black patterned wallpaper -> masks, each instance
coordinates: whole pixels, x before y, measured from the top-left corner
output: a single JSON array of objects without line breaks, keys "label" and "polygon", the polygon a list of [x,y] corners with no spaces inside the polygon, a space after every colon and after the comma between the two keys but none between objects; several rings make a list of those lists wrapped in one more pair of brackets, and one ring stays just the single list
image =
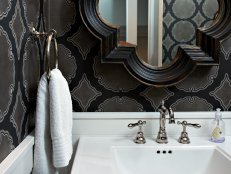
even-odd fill
[{"label": "black patterned wallpaper", "polygon": [[[85,27],[79,13],[78,0],[50,0],[51,5],[49,10],[43,11],[43,0],[0,0],[0,7],[0,82],[1,80],[0,91],[1,96],[0,103],[0,162],[25,138],[29,131],[29,124],[35,109],[35,104],[37,84],[43,68],[39,66],[42,62],[42,52],[43,44],[29,37],[29,24],[42,28],[49,18],[43,21],[43,16],[50,16],[50,28],[56,29],[59,34],[58,40],[59,46],[59,66],[69,84],[73,100],[74,110],[80,112],[105,112],[110,111],[115,112],[119,112],[123,111],[128,112],[144,111],[151,112],[155,111],[162,99],[166,99],[166,106],[172,106],[175,111],[206,111],[213,110],[218,107],[224,110],[231,110],[231,45],[231,39],[227,40],[222,43],[221,57],[221,65],[218,67],[205,67],[199,68],[187,79],[181,83],[175,86],[167,88],[157,88],[144,85],[132,78],[122,65],[114,64],[102,64],[100,61],[99,52],[100,46],[99,42]],[[176,0],[165,0],[169,3]]]},{"label": "black patterned wallpaper", "polygon": [[[51,27],[57,29],[59,36],[58,40],[60,52],[60,68],[68,80],[73,99],[74,110],[80,112],[119,112],[123,111],[128,112],[143,111],[152,112],[156,110],[162,99],[166,100],[166,105],[170,106],[176,111],[206,111],[215,110],[218,106],[224,110],[231,110],[231,89],[230,68],[231,40],[227,40],[222,44],[221,57],[221,66],[205,67],[199,68],[187,79],[175,86],[166,88],[157,88],[144,85],[132,78],[122,65],[114,64],[103,64],[100,62],[99,51],[100,47],[99,42],[87,29],[82,22],[78,9],[78,1],[58,0],[51,0],[52,8],[50,11],[51,23]],[[213,10],[210,15],[201,11],[209,8],[208,1],[216,5],[216,1],[206,0],[165,0],[164,3],[169,14],[177,16],[177,8],[174,4],[178,4],[180,10],[186,10],[184,13],[183,23],[188,21],[196,25],[203,25],[211,19],[217,8],[216,6],[212,6]],[[181,24],[183,22],[178,19],[172,17],[172,21],[169,21],[171,17],[165,17],[165,23],[173,24],[175,19]],[[178,37],[182,33],[178,31]],[[185,4],[188,8],[183,8]],[[191,14],[187,16],[186,12]]]},{"label": "black patterned wallpaper", "polygon": [[30,126],[30,117],[31,119],[35,109],[35,102],[37,89],[37,85],[40,75],[40,57],[39,50],[37,45],[30,36],[29,27],[28,29],[29,24],[39,26],[41,17],[40,0],[1,0],[0,3],[0,96],[1,94],[0,103],[0,162],[28,135]]}]

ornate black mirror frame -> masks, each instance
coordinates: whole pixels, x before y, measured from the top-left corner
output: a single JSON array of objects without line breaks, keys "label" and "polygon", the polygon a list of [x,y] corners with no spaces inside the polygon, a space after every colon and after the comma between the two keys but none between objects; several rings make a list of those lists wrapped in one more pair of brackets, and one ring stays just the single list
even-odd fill
[{"label": "ornate black mirror frame", "polygon": [[170,65],[163,67],[152,67],[140,60],[137,55],[135,47],[124,46],[118,43],[118,29],[108,25],[101,19],[98,13],[98,4],[99,0],[79,0],[79,8],[83,22],[90,32],[100,40],[101,46],[100,54],[101,54],[101,63],[122,63],[131,75],[135,77],[138,80],[145,84],[159,87],[166,86],[170,86],[176,84],[184,79],[195,70],[197,66],[208,66],[219,65],[219,59],[221,46],[221,42],[229,37],[231,33],[231,0],[218,0],[219,6],[219,10],[212,25],[207,28],[198,28],[196,34],[196,46],[188,45],[179,47],[178,51],[174,60]]}]

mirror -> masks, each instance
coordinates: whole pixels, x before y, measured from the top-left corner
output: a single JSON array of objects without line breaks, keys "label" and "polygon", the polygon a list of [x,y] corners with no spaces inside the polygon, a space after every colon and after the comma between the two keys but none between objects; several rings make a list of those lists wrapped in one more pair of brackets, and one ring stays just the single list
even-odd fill
[{"label": "mirror", "polygon": [[108,24],[112,26],[119,26],[119,43],[125,42],[134,45],[136,49],[138,57],[150,65],[160,67],[172,62],[176,55],[179,45],[184,44],[195,45],[196,39],[195,33],[197,28],[210,25],[214,18],[214,17],[218,10],[219,6],[217,0],[195,0],[197,1],[187,0],[164,1],[160,0],[99,0],[98,10],[101,18]]},{"label": "mirror", "polygon": [[[156,34],[161,40],[162,44],[158,44],[159,50],[163,52],[161,55],[167,56],[170,61],[159,67],[146,63],[137,55],[137,48],[133,45],[119,40],[119,29],[110,24],[102,17],[99,11],[99,7],[101,0],[79,0],[79,10],[84,24],[91,34],[98,39],[100,44],[99,51],[99,57],[102,63],[117,63],[122,64],[131,75],[142,83],[148,85],[159,87],[163,87],[172,86],[182,81],[190,75],[199,66],[219,66],[221,54],[221,43],[231,37],[231,0],[170,0],[158,1],[159,2],[158,8],[163,1],[163,10],[162,15],[163,19],[162,24],[157,26],[162,28],[162,30],[157,30],[163,34]],[[126,9],[128,3],[136,1],[137,8],[139,1],[146,1],[144,0],[126,0]],[[171,40],[173,35],[172,33],[175,29],[175,41]],[[176,55],[172,52],[164,53],[166,51],[177,50]],[[131,13],[134,16],[132,7],[131,11],[126,12],[126,16]],[[114,13],[119,13],[120,8],[125,8],[123,7],[118,7]],[[162,45],[169,42],[169,46],[163,47]],[[216,13],[215,17],[212,23],[210,21],[214,15]],[[190,35],[190,39],[184,39],[184,36],[189,37]],[[157,27],[147,27],[155,30]],[[160,42],[150,41],[155,44]],[[154,3],[154,0],[147,1]],[[188,28],[194,28],[189,31]],[[218,4],[219,5],[210,4],[212,3]],[[197,28],[197,26],[205,26],[201,27]],[[130,29],[126,26],[126,30]],[[168,38],[166,35],[170,33]],[[148,35],[148,39],[152,37]],[[132,23],[130,20],[125,20]],[[160,61],[163,62],[163,57]],[[123,0],[116,0],[117,2]],[[158,12],[162,10],[159,8]],[[170,10],[169,14],[166,12]],[[148,16],[153,16],[149,14]]]}]

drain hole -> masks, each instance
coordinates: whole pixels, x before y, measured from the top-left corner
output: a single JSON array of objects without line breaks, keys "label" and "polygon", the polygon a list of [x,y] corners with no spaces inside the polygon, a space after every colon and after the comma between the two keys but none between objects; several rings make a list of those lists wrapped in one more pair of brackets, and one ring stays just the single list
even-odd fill
[{"label": "drain hole", "polygon": [[158,154],[162,154],[160,153],[164,154],[168,154],[166,153],[171,154],[173,153],[172,150],[167,150],[169,151],[163,150],[164,151],[158,150],[155,152]]}]

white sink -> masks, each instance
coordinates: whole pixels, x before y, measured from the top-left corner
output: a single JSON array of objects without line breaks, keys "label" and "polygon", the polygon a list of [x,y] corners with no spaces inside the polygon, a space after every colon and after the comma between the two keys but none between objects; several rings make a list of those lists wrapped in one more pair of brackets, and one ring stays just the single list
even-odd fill
[{"label": "white sink", "polygon": [[169,143],[162,145],[158,144],[152,139],[147,139],[147,143],[143,145],[137,145],[130,139],[122,137],[81,137],[80,139],[72,169],[71,174],[149,174],[231,174],[231,138],[226,138],[226,142],[222,144],[215,144],[210,142],[205,138],[191,138],[191,144],[185,145],[178,143],[176,139],[169,138]]},{"label": "white sink", "polygon": [[115,168],[116,173],[121,174],[184,174],[231,174],[231,159],[223,152],[217,148],[213,147],[201,148],[196,147],[192,148],[186,148],[172,147],[170,146],[166,148],[160,147],[114,147],[113,149]]}]

